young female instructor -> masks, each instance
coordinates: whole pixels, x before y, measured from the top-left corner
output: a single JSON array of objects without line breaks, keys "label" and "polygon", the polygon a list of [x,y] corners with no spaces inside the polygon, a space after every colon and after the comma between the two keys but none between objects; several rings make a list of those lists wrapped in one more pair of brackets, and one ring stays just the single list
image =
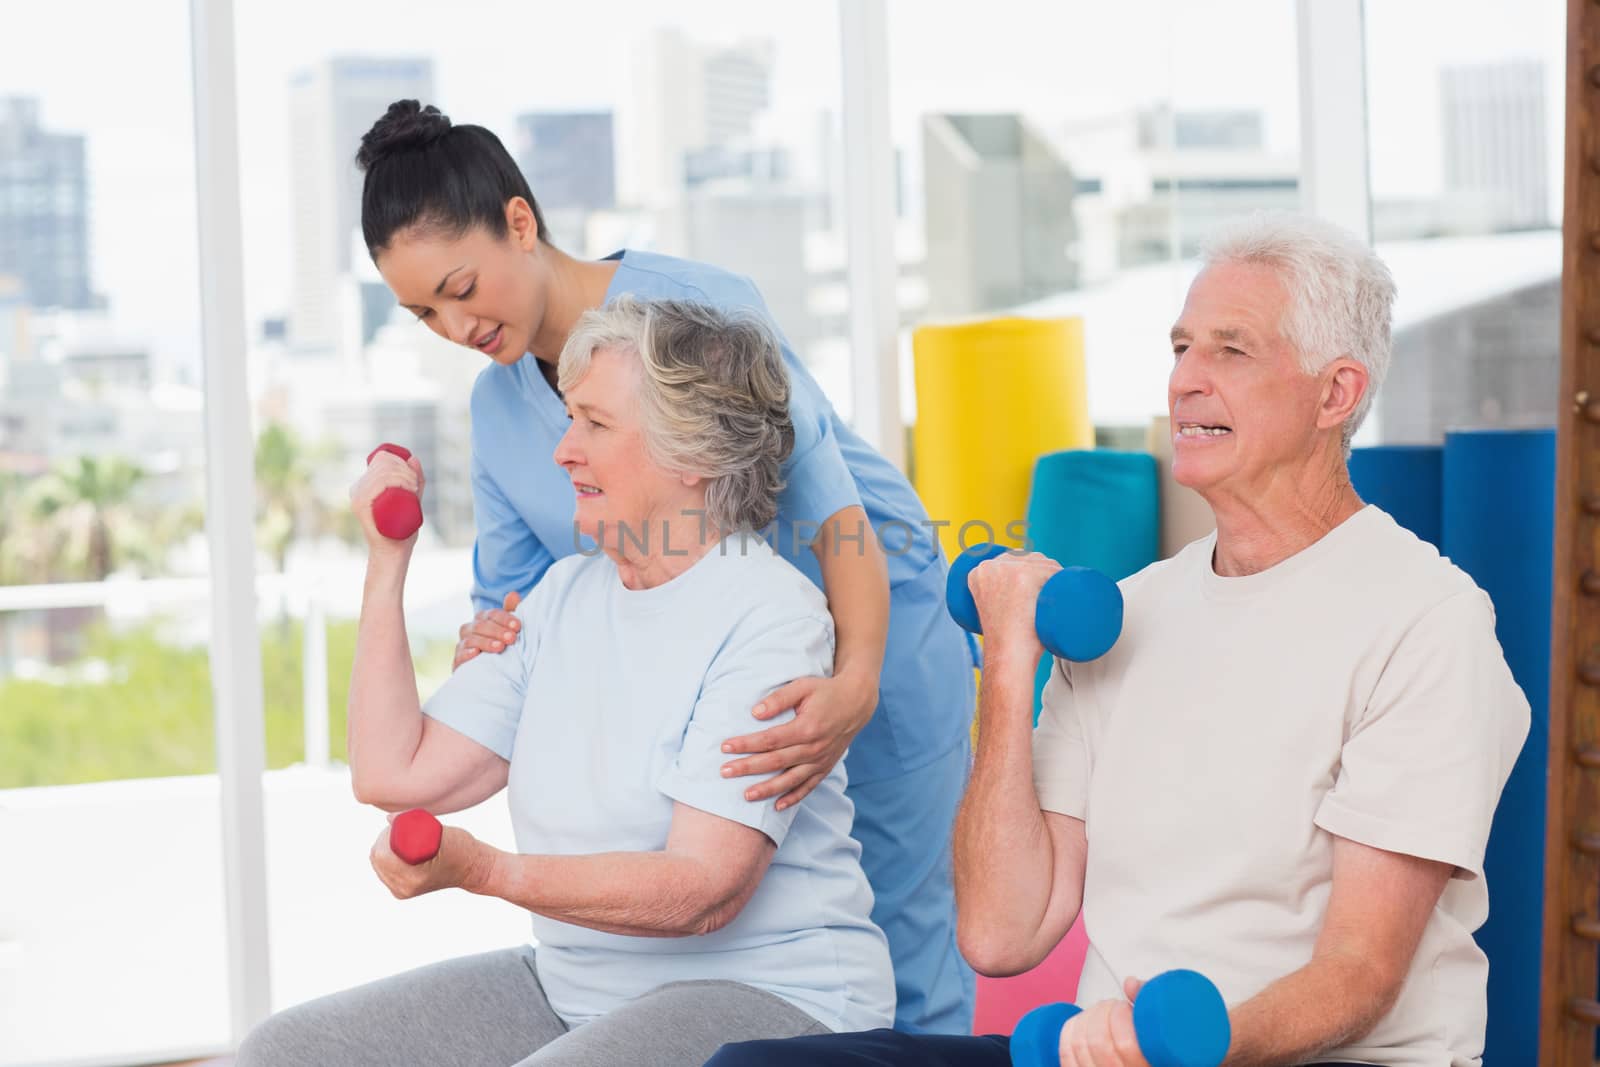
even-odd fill
[{"label": "young female instructor", "polygon": [[[798,804],[844,754],[863,867],[875,892],[874,920],[887,934],[896,974],[897,1028],[912,1032],[967,1033],[972,1021],[973,976],[957,951],[949,840],[965,780],[974,692],[968,642],[944,610],[945,564],[924,510],[903,475],[844,424],[785,340],[796,439],[779,502],[775,547],[823,589],[836,625],[837,647],[833,676],[795,680],[753,707],[753,727],[793,707],[793,720],[727,741],[724,776],[773,775],[746,791],[750,801]],[[578,316],[622,294],[703,302],[771,316],[751,281],[706,264],[627,250],[598,261],[579,260],[552,245],[529,185],[497,137],[482,126],[454,125],[434,108],[396,101],[364,137],[356,161],[366,171],[361,215],[365,241],[379,271],[399,302],[437,334],[489,357],[471,397],[475,618],[462,627],[455,661],[502,652],[517,636],[513,608],[556,559],[582,549],[573,531],[574,487],[552,455],[569,422],[554,382],[558,356]]]}]

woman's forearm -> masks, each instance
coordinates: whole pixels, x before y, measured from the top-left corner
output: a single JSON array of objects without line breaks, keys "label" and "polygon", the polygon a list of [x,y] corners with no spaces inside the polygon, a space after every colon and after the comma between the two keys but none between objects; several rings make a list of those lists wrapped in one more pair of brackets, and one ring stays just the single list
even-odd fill
[{"label": "woman's forearm", "polygon": [[871,683],[875,689],[883,664],[888,630],[890,595],[886,559],[862,508],[855,506],[841,510],[823,523],[814,545],[836,633],[835,675],[854,677]]},{"label": "woman's forearm", "polygon": [[490,862],[482,865],[482,875],[462,887],[472,892],[501,899],[551,919],[614,934],[644,937],[684,937],[711,933],[733,920],[755,892],[760,878],[730,888],[707,859],[665,852],[616,852],[568,856],[524,855],[492,850]]},{"label": "woman's forearm", "polygon": [[368,563],[349,694],[347,729],[348,755],[356,797],[363,802],[384,805],[410,767],[421,740],[423,720],[403,614],[403,590],[407,560],[397,556],[373,556]]}]

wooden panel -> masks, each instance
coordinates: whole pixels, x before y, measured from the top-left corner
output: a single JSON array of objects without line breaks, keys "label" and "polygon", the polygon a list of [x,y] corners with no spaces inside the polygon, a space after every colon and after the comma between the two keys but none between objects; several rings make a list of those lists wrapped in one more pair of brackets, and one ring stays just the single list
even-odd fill
[{"label": "wooden panel", "polygon": [[1568,0],[1567,80],[1561,390],[1558,420],[1556,529],[1553,589],[1550,743],[1539,1063],[1559,1067],[1592,1067],[1600,1006],[1596,1002],[1597,924],[1592,917],[1600,913],[1600,733],[1600,447],[1600,183],[1600,46],[1600,0]]}]

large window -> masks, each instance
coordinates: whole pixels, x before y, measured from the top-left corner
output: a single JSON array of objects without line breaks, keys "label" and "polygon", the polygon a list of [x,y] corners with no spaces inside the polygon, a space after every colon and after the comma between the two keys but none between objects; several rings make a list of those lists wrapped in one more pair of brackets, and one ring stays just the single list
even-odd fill
[{"label": "large window", "polygon": [[68,3],[9,11],[0,41],[0,857],[0,1063],[127,1057],[215,1047],[228,1039],[220,828],[208,662],[209,566],[203,531],[205,470],[197,264],[195,169],[187,4],[167,0],[135,6]]},{"label": "large window", "polygon": [[[457,893],[394,903],[369,871],[365,853],[384,820],[352,800],[344,757],[344,711],[364,557],[344,494],[373,444],[390,439],[414,448],[428,468],[427,520],[408,586],[408,623],[425,693],[447,677],[457,628],[468,616],[472,535],[468,395],[484,357],[440,340],[398,308],[368,261],[357,230],[359,136],[394,98],[417,97],[499,133],[528,176],[561,248],[591,258],[627,247],[705,260],[753,277],[796,349],[840,411],[851,413],[852,352],[842,121],[840,27],[833,6],[625,0],[576,7],[478,0],[450,9],[419,3],[234,0],[240,186],[216,191],[243,216],[243,262],[198,262],[191,24],[180,0],[124,6],[71,1],[10,11],[0,41],[0,1063],[126,1063],[221,1050],[230,1041],[224,826],[213,725],[246,717],[212,698],[213,569],[205,539],[207,450],[202,368],[246,360],[256,492],[255,569],[266,718],[265,879],[246,873],[242,894],[269,911],[270,951],[244,964],[277,1008],[424,962],[517,942],[528,930],[515,908]],[[887,84],[894,187],[894,307],[872,309],[902,325],[901,404],[914,419],[908,329],[923,322],[1012,313],[1084,318],[1090,415],[1106,441],[1142,447],[1149,418],[1164,412],[1168,342],[1203,236],[1229,217],[1302,200],[1295,5],[1279,0],[1141,0],[1096,8],[1017,1],[887,0],[888,54],[872,72]],[[1445,426],[1549,423],[1557,357],[1563,60],[1562,4],[1365,4],[1373,231],[1399,283],[1395,368],[1364,440],[1436,440]],[[245,352],[201,352],[201,279],[243,267]],[[501,846],[512,841],[502,800],[454,819]]]},{"label": "large window", "polygon": [[1370,426],[1372,436],[1394,443],[1438,442],[1451,426],[1552,426],[1557,392],[1565,76],[1565,5],[1553,2],[1530,4],[1504,0],[1473,4],[1466,18],[1460,5],[1430,0],[1413,4],[1366,4],[1366,54],[1374,232],[1380,253],[1396,275],[1395,360]]},{"label": "large window", "polygon": [[1042,5],[1010,0],[985,5],[981,22],[962,4],[890,3],[890,95],[901,188],[898,246],[904,275],[902,311],[907,324],[988,314],[1077,315],[1084,319],[1090,414],[1097,425],[1140,441],[1149,417],[1165,412],[1165,378],[1171,363],[1166,336],[1192,272],[1191,261],[1204,234],[1229,216],[1298,203],[1298,128],[1294,5],[1265,0],[1199,5],[1147,0],[1099,9],[1091,22],[1073,5]]}]

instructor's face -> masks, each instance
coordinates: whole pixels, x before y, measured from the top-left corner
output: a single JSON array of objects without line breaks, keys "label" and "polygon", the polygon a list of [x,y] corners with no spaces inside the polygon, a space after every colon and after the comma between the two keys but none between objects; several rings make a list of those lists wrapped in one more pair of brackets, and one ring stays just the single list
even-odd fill
[{"label": "instructor's face", "polygon": [[401,304],[441,337],[479,351],[503,365],[516,363],[529,349],[543,311],[542,286],[515,231],[497,239],[480,226],[456,238],[411,231],[400,232],[375,260],[380,273]]}]

